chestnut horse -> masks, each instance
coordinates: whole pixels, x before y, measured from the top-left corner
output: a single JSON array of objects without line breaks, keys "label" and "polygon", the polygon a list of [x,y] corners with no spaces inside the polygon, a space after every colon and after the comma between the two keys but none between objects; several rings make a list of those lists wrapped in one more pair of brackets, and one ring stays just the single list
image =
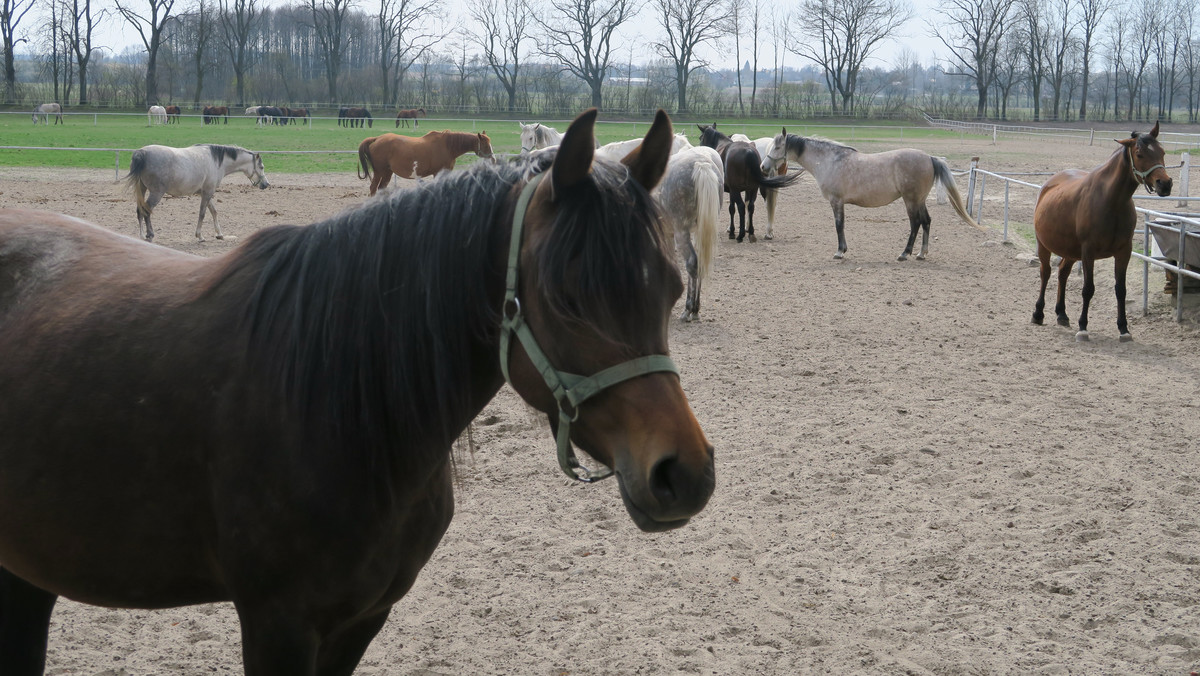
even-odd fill
[{"label": "chestnut horse", "polygon": [[357,175],[361,179],[371,178],[370,195],[374,195],[378,189],[388,185],[393,174],[405,178],[426,177],[454,167],[456,158],[469,152],[474,152],[481,158],[494,159],[490,138],[483,132],[477,133],[442,131],[431,131],[417,138],[388,133],[363,140],[359,147],[360,168]]},{"label": "chestnut horse", "polygon": [[204,106],[202,113],[202,120],[204,124],[216,124],[219,118],[223,118],[224,124],[228,124],[228,117],[229,111],[228,106]]},{"label": "chestnut horse", "polygon": [[558,430],[560,465],[581,480],[572,442],[615,472],[619,492],[633,522],[645,532],[678,528],[704,507],[714,489],[713,451],[691,409],[668,351],[669,315],[683,288],[668,230],[649,194],[664,173],[672,136],[670,120],[660,111],[641,148],[620,162],[593,161],[594,108],[573,122],[557,154],[514,163],[479,163],[310,226],[265,226],[225,256],[199,257],[134,240],[74,218],[31,210],[0,210],[0,383],[0,666],[5,676],[42,674],[51,613],[58,596],[109,607],[152,609],[231,600],[238,613],[246,675],[348,676],[446,533],[454,511],[452,444],[507,381]]},{"label": "chestnut horse", "polygon": [[178,123],[180,119],[181,111],[180,107],[177,105],[169,105],[165,107],[168,123]]},{"label": "chestnut horse", "polygon": [[730,196],[729,212],[730,216],[729,239],[734,239],[734,221],[735,209],[741,221],[736,241],[742,243],[748,232],[750,242],[757,242],[753,225],[755,201],[760,192],[766,197],[769,191],[792,185],[800,179],[802,175],[795,173],[768,177],[761,168],[762,160],[754,144],[747,141],[734,141],[716,129],[715,125],[697,125],[701,132],[700,144],[715,149],[724,163],[724,189]]},{"label": "chestnut horse", "polygon": [[408,128],[408,120],[412,118],[414,126],[419,127],[418,117],[426,116],[426,112],[424,108],[411,109],[399,110],[396,115],[396,127],[400,128],[402,120],[404,123],[404,127]]},{"label": "chestnut horse", "polygon": [[1051,270],[1050,254],[1060,255],[1056,311],[1058,325],[1070,327],[1065,308],[1066,284],[1075,261],[1082,261],[1084,280],[1076,341],[1088,341],[1088,309],[1094,290],[1094,260],[1110,257],[1114,258],[1114,274],[1119,340],[1125,342],[1132,340],[1127,324],[1125,304],[1127,266],[1131,257],[1132,239],[1137,220],[1132,195],[1140,184],[1153,194],[1169,197],[1173,183],[1163,164],[1165,152],[1158,140],[1159,126],[1158,121],[1149,133],[1132,132],[1130,138],[1115,141],[1121,145],[1106,162],[1091,171],[1069,169],[1055,174],[1041,188],[1034,212],[1034,224],[1040,268],[1040,288],[1032,322],[1041,326],[1044,318],[1045,293]]}]

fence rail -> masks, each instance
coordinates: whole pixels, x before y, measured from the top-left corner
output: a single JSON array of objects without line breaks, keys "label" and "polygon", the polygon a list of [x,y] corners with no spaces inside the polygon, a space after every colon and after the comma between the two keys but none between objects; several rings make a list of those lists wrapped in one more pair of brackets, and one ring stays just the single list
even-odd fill
[{"label": "fence rail", "polygon": [[[1085,129],[1060,127],[1046,127],[952,120],[931,117],[925,113],[924,120],[931,127],[978,135],[991,136],[994,145],[1001,135],[1016,137],[1056,138],[1077,141],[1086,141],[1089,146],[1094,144],[1097,132],[1094,128]],[[1158,138],[1162,145],[1191,149],[1200,148],[1200,134],[1161,131]],[[1108,132],[1100,130],[1100,138],[1105,138]]]}]

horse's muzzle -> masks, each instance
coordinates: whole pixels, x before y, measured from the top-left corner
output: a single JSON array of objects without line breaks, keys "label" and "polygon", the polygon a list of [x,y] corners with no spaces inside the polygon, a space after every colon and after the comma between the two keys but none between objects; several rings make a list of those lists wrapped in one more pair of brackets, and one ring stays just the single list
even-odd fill
[{"label": "horse's muzzle", "polygon": [[1159,196],[1168,197],[1171,195],[1173,185],[1173,181],[1170,177],[1165,179],[1155,179],[1151,192]]}]

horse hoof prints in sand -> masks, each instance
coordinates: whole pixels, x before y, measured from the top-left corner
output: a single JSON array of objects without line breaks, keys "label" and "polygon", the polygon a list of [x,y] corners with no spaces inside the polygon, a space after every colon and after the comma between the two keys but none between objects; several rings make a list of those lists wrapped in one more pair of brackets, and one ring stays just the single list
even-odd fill
[{"label": "horse hoof prints in sand", "polygon": [[1173,183],[1163,164],[1165,152],[1158,140],[1159,126],[1157,122],[1149,133],[1132,132],[1131,137],[1116,141],[1120,146],[1106,162],[1091,171],[1069,169],[1055,174],[1042,187],[1035,207],[1034,224],[1040,268],[1040,289],[1031,321],[1041,326],[1044,319],[1045,293],[1051,269],[1050,256],[1057,253],[1062,259],[1059,265],[1056,311],[1058,325],[1070,327],[1065,307],[1066,284],[1075,261],[1082,261],[1084,280],[1076,341],[1088,341],[1088,310],[1094,291],[1094,260],[1113,257],[1118,330],[1121,342],[1132,340],[1127,324],[1125,304],[1127,266],[1131,257],[1132,239],[1137,217],[1132,197],[1139,184],[1152,194],[1169,197]]},{"label": "horse hoof prints in sand", "polygon": [[264,189],[269,186],[263,167],[261,155],[236,146],[198,144],[183,149],[158,145],[146,146],[133,152],[129,174],[124,178],[137,197],[137,212],[139,232],[148,241],[154,241],[154,232],[151,222],[151,213],[165,193],[179,197],[200,194],[201,200],[195,235],[199,241],[204,241],[201,230],[206,208],[211,213],[217,239],[223,239],[212,198],[222,178],[235,171],[242,171],[254,186]]},{"label": "horse hoof prints in sand", "polygon": [[[689,405],[668,350],[669,315],[684,289],[667,229],[649,195],[666,171],[672,124],[661,110],[639,149],[621,162],[594,161],[594,108],[571,124],[557,153],[512,163],[478,163],[313,225],[263,227],[223,257],[199,257],[148,244],[69,217],[28,210],[0,210],[0,440],[0,668],[6,676],[42,673],[52,607],[59,596],[102,606],[149,609],[231,600],[241,623],[245,673],[297,676],[349,675],[437,546],[453,516],[452,444],[507,380],[524,400],[547,415],[557,435],[559,465],[573,478],[588,481],[613,473],[630,518],[645,532],[678,528],[703,509],[714,489],[713,451]],[[573,442],[608,469],[593,473],[578,466]]]},{"label": "horse hoof prints in sand", "polygon": [[924,260],[928,254],[931,219],[925,201],[935,182],[947,191],[951,205],[962,220],[977,229],[984,230],[967,212],[948,165],[943,161],[917,149],[899,149],[875,153],[861,153],[849,146],[831,140],[788,134],[784,127],[774,140],[774,146],[763,166],[768,166],[784,160],[798,164],[816,180],[824,198],[830,202],[834,214],[838,245],[834,258],[843,259],[848,249],[844,229],[846,203],[869,208],[885,206],[902,197],[910,222],[910,234],[905,248],[896,260],[905,261],[912,252],[918,231],[922,231],[922,244],[917,259]]}]

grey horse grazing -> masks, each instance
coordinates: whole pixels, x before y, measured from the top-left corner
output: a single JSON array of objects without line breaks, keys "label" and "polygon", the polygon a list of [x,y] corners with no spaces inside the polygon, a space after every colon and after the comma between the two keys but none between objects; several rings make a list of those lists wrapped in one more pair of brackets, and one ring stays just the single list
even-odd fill
[{"label": "grey horse grazing", "polygon": [[44,103],[39,105],[33,110],[32,117],[33,124],[37,126],[40,116],[43,123],[49,124],[49,116],[55,116],[55,120],[54,124],[65,124],[62,117],[62,106],[56,102]]},{"label": "grey horse grazing", "polygon": [[222,178],[235,171],[243,172],[254,186],[264,189],[269,186],[263,167],[261,155],[240,147],[209,144],[198,144],[184,148],[179,148],[157,145],[146,146],[133,153],[129,173],[124,179],[136,194],[139,233],[148,241],[154,241],[154,231],[151,225],[151,212],[164,195],[181,196],[201,195],[201,203],[195,235],[199,241],[204,241],[201,228],[206,208],[211,213],[217,239],[223,239],[212,197]]},{"label": "grey horse grazing", "polygon": [[910,223],[910,233],[906,247],[897,260],[904,261],[912,252],[918,230],[923,230],[922,246],[917,258],[923,261],[928,254],[931,218],[924,202],[936,181],[945,188],[955,211],[963,221],[978,229],[983,230],[967,212],[948,165],[942,160],[917,149],[901,149],[868,154],[831,140],[788,134],[785,128],[774,139],[774,147],[763,161],[763,168],[783,160],[796,163],[811,174],[817,182],[822,194],[832,205],[839,245],[834,259],[842,259],[847,250],[844,228],[844,204],[851,204],[868,208],[885,206],[903,197]]}]

